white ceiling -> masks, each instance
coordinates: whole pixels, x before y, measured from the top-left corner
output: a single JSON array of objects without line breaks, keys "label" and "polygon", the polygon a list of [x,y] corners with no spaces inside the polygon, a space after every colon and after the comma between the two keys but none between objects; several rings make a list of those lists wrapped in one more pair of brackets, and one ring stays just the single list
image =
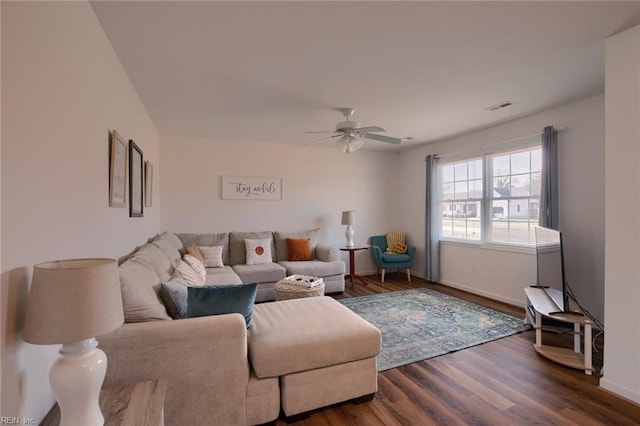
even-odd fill
[{"label": "white ceiling", "polygon": [[[397,150],[442,139],[600,93],[604,90],[604,38],[640,23],[640,2],[452,2],[347,2],[220,2],[216,1],[134,2],[93,1],[91,5],[160,134],[298,144],[306,144],[322,137],[305,131],[331,130],[342,117],[336,107],[355,107],[354,118],[364,126],[375,125],[388,129],[386,135],[397,137],[413,136],[414,140],[397,146],[369,140],[364,148]],[[483,109],[509,99],[515,105],[492,113]]]}]

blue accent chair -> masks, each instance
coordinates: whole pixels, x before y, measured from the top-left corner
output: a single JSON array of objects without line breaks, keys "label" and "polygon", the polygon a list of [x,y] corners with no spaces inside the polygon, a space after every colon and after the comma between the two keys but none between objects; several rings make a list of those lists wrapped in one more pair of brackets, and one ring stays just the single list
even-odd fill
[{"label": "blue accent chair", "polygon": [[375,263],[381,274],[381,282],[384,282],[385,272],[386,269],[394,269],[398,270],[402,269],[406,269],[408,281],[411,281],[411,267],[414,259],[416,248],[409,245],[407,241],[404,242],[408,245],[408,250],[406,254],[389,254],[384,252],[387,250],[387,240],[385,235],[370,236],[370,242],[371,252]]}]

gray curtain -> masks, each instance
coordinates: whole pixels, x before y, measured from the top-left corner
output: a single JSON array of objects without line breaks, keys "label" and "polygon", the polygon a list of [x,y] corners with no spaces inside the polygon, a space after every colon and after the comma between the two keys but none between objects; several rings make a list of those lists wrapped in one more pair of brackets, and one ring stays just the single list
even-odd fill
[{"label": "gray curtain", "polygon": [[542,165],[541,188],[540,198],[539,225],[545,227],[558,230],[558,156],[556,132],[552,126],[548,126],[544,128],[542,136]]},{"label": "gray curtain", "polygon": [[438,194],[439,192],[437,182],[437,156],[433,155],[426,156],[426,203],[425,210],[426,214],[425,231],[425,255],[426,271],[425,278],[429,281],[438,282],[439,278],[439,234],[440,226],[438,222]]}]

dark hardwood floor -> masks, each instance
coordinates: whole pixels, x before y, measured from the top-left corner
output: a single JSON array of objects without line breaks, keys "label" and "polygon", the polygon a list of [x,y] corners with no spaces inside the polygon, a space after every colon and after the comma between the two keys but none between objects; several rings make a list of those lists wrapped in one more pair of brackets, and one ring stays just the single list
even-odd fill
[{"label": "dark hardwood floor", "polygon": [[[598,375],[589,376],[580,371],[558,365],[538,355],[531,346],[535,341],[535,331],[529,331],[453,353],[382,372],[378,376],[378,391],[372,401],[360,404],[345,403],[315,411],[307,418],[294,423],[302,426],[335,425],[603,425],[640,425],[640,406],[617,397],[598,388]],[[415,278],[409,284],[404,274],[389,273],[382,284],[376,276],[364,277],[369,285],[365,286],[358,282],[352,285],[348,280],[345,293],[335,298],[353,297],[421,287],[427,287],[519,317],[525,316],[523,309]],[[566,334],[545,333],[544,341],[571,347],[572,337]],[[280,419],[277,425],[288,424]]]}]

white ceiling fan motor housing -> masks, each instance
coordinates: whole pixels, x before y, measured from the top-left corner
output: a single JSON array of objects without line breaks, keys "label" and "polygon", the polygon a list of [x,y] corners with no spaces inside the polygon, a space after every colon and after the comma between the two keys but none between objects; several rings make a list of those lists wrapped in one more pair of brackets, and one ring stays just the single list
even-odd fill
[{"label": "white ceiling fan motor housing", "polygon": [[342,121],[344,122],[337,123],[336,126],[336,131],[341,131],[356,130],[360,128],[360,123],[356,121]]}]

